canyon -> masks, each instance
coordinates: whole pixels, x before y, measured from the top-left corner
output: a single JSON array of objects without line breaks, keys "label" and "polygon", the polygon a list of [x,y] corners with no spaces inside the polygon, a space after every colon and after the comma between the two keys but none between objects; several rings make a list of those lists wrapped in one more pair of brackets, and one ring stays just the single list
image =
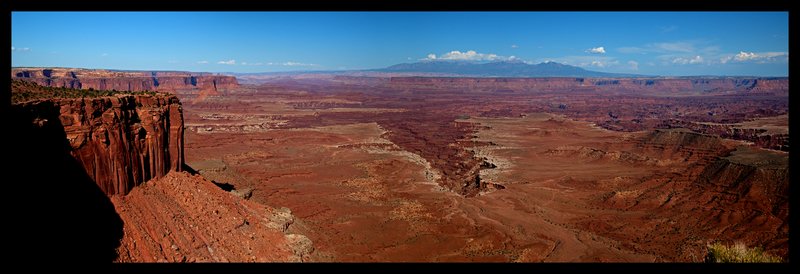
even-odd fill
[{"label": "canyon", "polygon": [[[586,79],[584,88],[576,79],[531,78],[375,77],[286,75],[246,85],[227,95],[200,99],[186,94],[187,163],[201,172],[244,190],[257,202],[290,208],[312,228],[307,236],[335,261],[434,261],[565,262],[588,261],[615,262],[702,262],[708,242],[742,242],[780,256],[788,255],[788,134],[788,79]],[[691,125],[716,125],[715,129]]]},{"label": "canyon", "polygon": [[768,253],[788,258],[789,200],[788,78],[497,78],[311,75],[252,78],[240,86],[234,77],[182,72],[124,72],[71,69],[14,68],[11,78],[50,87],[161,91],[175,94],[122,94],[92,98],[56,98],[25,101],[12,105],[14,139],[22,152],[14,172],[27,176],[34,185],[49,186],[39,194],[55,211],[51,220],[23,219],[44,228],[49,222],[77,224],[72,228],[40,239],[41,244],[78,245],[72,234],[96,240],[87,242],[99,253],[85,255],[99,261],[138,262],[274,261],[401,262],[700,262],[710,242],[738,243],[765,248]]}]

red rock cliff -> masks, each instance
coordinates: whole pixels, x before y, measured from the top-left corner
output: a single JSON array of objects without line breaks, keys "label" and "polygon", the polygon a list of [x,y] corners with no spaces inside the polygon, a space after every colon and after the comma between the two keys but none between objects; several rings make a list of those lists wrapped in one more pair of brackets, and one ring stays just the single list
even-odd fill
[{"label": "red rock cliff", "polygon": [[[732,78],[704,78],[698,77],[676,78],[563,78],[559,77],[543,78],[477,78],[455,77],[392,77],[389,81],[389,86],[396,88],[406,87],[416,89],[432,88],[437,89],[460,89],[473,91],[494,92],[512,92],[570,90],[599,91],[660,92],[738,92],[788,94],[788,78],[746,78],[740,77]],[[354,81],[353,79],[339,78],[343,81],[347,80]]]},{"label": "red rock cliff", "polygon": [[56,69],[40,68],[13,68],[11,74],[12,79],[18,79],[36,83],[43,86],[76,88],[77,89],[117,90],[140,91],[146,90],[157,91],[168,91],[182,93],[198,93],[202,91],[210,91],[218,93],[237,87],[238,83],[235,77],[229,76],[214,75],[207,73],[174,72],[138,71],[119,71],[60,68]]},{"label": "red rock cliff", "polygon": [[49,128],[62,129],[69,144],[68,151],[80,164],[86,172],[106,195],[127,194],[133,187],[153,178],[162,177],[172,170],[181,171],[183,164],[183,138],[184,134],[182,108],[178,98],[172,95],[159,94],[154,96],[146,95],[122,95],[114,97],[75,99],[51,99],[22,103],[13,106],[15,115],[41,127],[48,127],[51,123],[56,125]]}]

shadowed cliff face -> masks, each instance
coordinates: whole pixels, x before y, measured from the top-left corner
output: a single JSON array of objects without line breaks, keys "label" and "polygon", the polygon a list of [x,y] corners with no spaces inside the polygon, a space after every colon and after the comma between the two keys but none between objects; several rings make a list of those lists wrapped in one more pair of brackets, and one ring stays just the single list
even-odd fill
[{"label": "shadowed cliff face", "polygon": [[171,170],[181,171],[183,164],[183,125],[182,110],[177,98],[173,96],[124,96],[87,99],[53,99],[23,103],[13,106],[15,120],[25,121],[34,125],[47,125],[56,122],[62,131],[57,133],[64,138],[60,141],[66,145],[67,153],[72,156],[77,164],[83,167],[87,176],[96,183],[102,192],[108,195],[128,193],[133,187],[153,178],[162,177]]},{"label": "shadowed cliff face", "polygon": [[13,211],[16,217],[10,218],[21,245],[13,249],[20,260],[45,260],[71,264],[108,262],[203,261],[301,261],[313,259],[313,243],[306,237],[296,233],[304,228],[287,210],[272,208],[246,201],[223,190],[201,177],[182,172],[185,167],[183,157],[183,121],[181,104],[175,96],[166,94],[97,96],[92,93],[84,93],[85,98],[70,98],[32,86],[12,85],[12,92],[32,92],[50,99],[34,100],[11,105],[9,114],[12,152],[5,154],[11,163],[10,182],[24,187],[14,194],[25,193],[34,197],[31,203],[44,210]]},{"label": "shadowed cliff face", "polygon": [[22,260],[42,260],[59,262],[78,263],[110,262],[117,257],[115,250],[120,244],[123,233],[123,223],[108,197],[86,172],[83,165],[70,154],[72,148],[67,140],[64,127],[58,118],[59,113],[53,102],[42,102],[41,112],[30,112],[15,106],[11,109],[10,123],[11,153],[6,154],[5,162],[11,163],[9,171],[5,176],[25,188],[17,188],[18,194],[27,193],[35,198],[35,207],[21,205],[27,209],[18,218],[14,218],[12,229],[20,229],[19,233],[13,235],[25,242],[13,253],[18,253]]}]

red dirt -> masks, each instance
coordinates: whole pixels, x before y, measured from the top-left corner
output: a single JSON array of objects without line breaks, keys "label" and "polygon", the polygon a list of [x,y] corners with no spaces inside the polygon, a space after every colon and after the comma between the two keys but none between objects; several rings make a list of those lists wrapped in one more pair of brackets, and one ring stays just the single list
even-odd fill
[{"label": "red dirt", "polygon": [[173,172],[162,178],[150,181],[136,188],[126,196],[113,196],[111,200],[124,223],[124,235],[118,250],[118,262],[272,262],[309,260],[313,247],[306,237],[299,234],[293,234],[294,218],[289,211],[270,208],[263,205],[242,199],[222,190],[211,182],[197,175],[193,176],[183,172]]},{"label": "red dirt", "polygon": [[[788,152],[763,149],[788,150],[788,79],[775,79],[571,79],[368,78],[342,77],[284,79],[264,85],[179,93],[183,106],[173,96],[120,96],[91,99],[49,99],[13,105],[12,140],[26,152],[19,154],[20,167],[11,170],[27,177],[55,216],[45,222],[26,219],[36,229],[50,223],[76,222],[77,226],[42,234],[40,242],[67,248],[81,241],[95,252],[91,256],[123,262],[184,261],[520,261],[524,262],[701,261],[708,242],[741,242],[784,257],[788,255]],[[78,76],[66,71],[45,70],[15,76],[50,81]],[[136,78],[107,71],[80,71],[86,76]],[[200,176],[178,171],[183,167],[182,141],[185,145],[186,164]],[[168,73],[162,77],[195,77]]]},{"label": "red dirt", "polygon": [[[788,113],[788,102],[785,95],[753,95],[743,91],[708,93],[665,91],[661,94],[631,94],[621,90],[607,94],[590,91],[529,91],[500,93],[478,89],[458,89],[460,82],[432,82],[422,86],[389,84],[379,79],[348,78],[344,80],[286,81],[256,86],[245,86],[224,96],[187,103],[187,163],[205,175],[253,192],[251,200],[271,206],[291,208],[309,227],[308,235],[319,251],[338,261],[701,261],[707,241],[743,241],[750,245],[766,246],[770,253],[786,254],[788,200],[777,199],[787,195],[787,164],[777,164],[777,169],[754,177],[745,172],[737,182],[745,182],[759,191],[734,190],[750,198],[743,200],[725,198],[726,185],[712,192],[704,180],[714,182],[712,165],[736,174],[736,165],[715,164],[742,143],[678,130],[651,132],[670,119],[693,122],[740,123]],[[786,158],[788,154],[755,149],[754,156]],[[733,211],[717,212],[712,205],[720,203]],[[779,184],[762,187],[764,178],[776,179]],[[746,170],[768,170],[753,161]],[[563,116],[540,116],[537,112],[549,112]],[[500,119],[479,118],[458,120],[470,117],[508,117]],[[493,90],[503,89],[502,84],[493,83]],[[713,221],[693,222],[698,217]]]}]

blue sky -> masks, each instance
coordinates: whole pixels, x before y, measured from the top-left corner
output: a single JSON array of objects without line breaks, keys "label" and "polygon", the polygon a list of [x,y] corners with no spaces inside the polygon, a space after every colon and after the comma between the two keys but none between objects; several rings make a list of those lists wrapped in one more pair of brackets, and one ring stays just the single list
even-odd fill
[{"label": "blue sky", "polygon": [[520,61],[532,63],[555,61],[597,71],[663,75],[737,75],[788,76],[788,12],[477,12],[133,12],[12,12],[12,66],[45,66],[146,70],[173,70],[223,72],[261,72],[303,70],[343,70],[380,68],[396,64],[426,60]]}]

